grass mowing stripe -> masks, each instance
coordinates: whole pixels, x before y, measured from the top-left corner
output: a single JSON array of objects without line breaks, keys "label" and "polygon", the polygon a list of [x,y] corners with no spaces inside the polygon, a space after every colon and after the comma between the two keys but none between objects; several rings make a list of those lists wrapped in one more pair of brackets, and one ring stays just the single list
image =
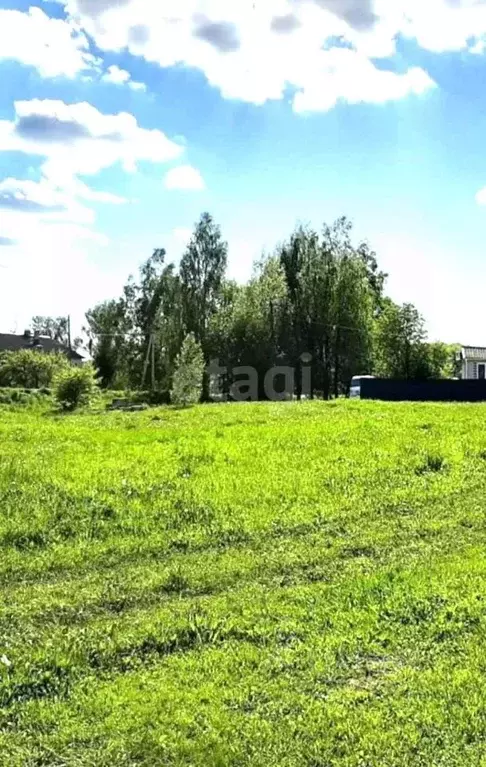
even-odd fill
[{"label": "grass mowing stripe", "polygon": [[294,765],[352,767],[431,765],[466,767],[483,763],[486,724],[484,644],[486,637],[486,559],[484,406],[315,403],[201,407],[185,411],[163,409],[137,414],[81,414],[59,419],[40,409],[0,410],[0,765],[217,765]]}]

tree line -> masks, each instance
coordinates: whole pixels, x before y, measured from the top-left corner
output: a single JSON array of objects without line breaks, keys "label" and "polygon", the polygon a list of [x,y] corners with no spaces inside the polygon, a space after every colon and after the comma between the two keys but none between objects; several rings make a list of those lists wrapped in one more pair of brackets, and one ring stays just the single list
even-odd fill
[{"label": "tree line", "polygon": [[[450,377],[456,375],[455,347],[441,343],[428,343],[424,319],[412,304],[397,305],[385,294],[387,275],[380,270],[376,254],[366,242],[354,243],[352,225],[345,216],[317,231],[308,226],[298,226],[289,236],[255,264],[251,279],[243,285],[227,278],[228,245],[210,213],[202,213],[178,267],[167,261],[165,249],[157,249],[141,266],[137,278],[130,277],[118,299],[105,301],[87,311],[84,333],[103,386],[114,389],[151,389],[161,392],[170,392],[185,338],[192,337],[202,353],[206,366],[214,359],[227,370],[223,386],[228,391],[239,375],[238,368],[252,366],[262,382],[269,368],[288,365],[295,370],[296,394],[300,394],[304,364],[312,367],[312,394],[326,399],[346,393],[352,376],[362,374],[411,379]],[[203,395],[209,396],[209,381],[205,379]]]}]

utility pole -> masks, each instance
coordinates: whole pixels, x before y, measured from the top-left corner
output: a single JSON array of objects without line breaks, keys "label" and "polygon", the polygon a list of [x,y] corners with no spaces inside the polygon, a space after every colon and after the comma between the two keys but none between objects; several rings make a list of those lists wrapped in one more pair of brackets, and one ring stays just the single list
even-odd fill
[{"label": "utility pole", "polygon": [[155,370],[155,338],[153,333],[152,335],[152,366],[151,364],[152,370],[151,369],[152,375],[151,380],[152,386],[152,392],[154,392],[156,387]]},{"label": "utility pole", "polygon": [[146,355],[144,363],[141,385],[142,392],[144,388],[148,367],[150,358],[151,350],[152,339],[152,335],[150,335],[149,338]]},{"label": "utility pole", "polygon": [[71,340],[71,319],[69,314],[67,319],[68,339],[68,347],[70,351],[72,351]]},{"label": "utility pole", "polygon": [[144,363],[141,387],[143,391],[147,375],[149,364],[151,365],[151,387],[154,392],[156,384],[155,377],[155,334],[152,332],[150,335],[147,348],[147,351]]}]

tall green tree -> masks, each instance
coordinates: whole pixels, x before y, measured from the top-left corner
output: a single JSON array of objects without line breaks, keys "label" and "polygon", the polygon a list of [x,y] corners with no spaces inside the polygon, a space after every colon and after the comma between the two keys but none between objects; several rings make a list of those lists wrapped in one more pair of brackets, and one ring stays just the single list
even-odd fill
[{"label": "tall green tree", "polygon": [[320,339],[329,319],[330,303],[326,294],[328,275],[325,271],[322,259],[321,247],[318,234],[314,230],[301,226],[294,231],[288,240],[277,251],[286,281],[287,289],[286,323],[287,327],[285,346],[290,364],[297,370],[297,391],[300,396],[301,389],[301,357],[303,353],[311,354],[313,361],[313,374],[312,379],[315,383],[320,361]]},{"label": "tall green tree", "polygon": [[326,399],[333,392],[336,396],[346,388],[352,375],[371,364],[374,315],[381,297],[384,275],[379,272],[375,255],[364,243],[354,248],[351,238],[352,228],[348,219],[342,218],[330,226],[324,225],[321,235],[306,227],[299,227],[278,251],[288,287],[289,307],[288,354],[294,366],[299,368],[302,352],[311,353],[313,361],[313,381]]},{"label": "tall green tree", "polygon": [[333,357],[332,361],[333,393],[335,397],[347,391],[353,375],[368,373],[372,366],[372,341],[373,337],[375,296],[362,260],[354,254],[344,254],[337,262],[336,279],[334,289],[332,318],[333,322],[332,333]]},{"label": "tall green tree", "polygon": [[376,337],[376,357],[375,370],[377,374],[385,377],[411,379],[424,376],[421,370],[424,361],[426,336],[425,321],[418,311],[412,304],[396,305],[388,298],[384,304],[382,313],[377,322]]},{"label": "tall green tree", "polygon": [[127,381],[128,373],[126,368],[125,345],[125,334],[129,331],[125,321],[124,308],[121,300],[110,300],[99,304],[86,313],[86,324],[84,331],[88,338],[88,346],[95,365],[99,373],[99,379],[103,388],[123,388]]},{"label": "tall green tree", "polygon": [[[317,231],[307,226],[299,226],[274,252],[257,263],[251,280],[242,286],[225,279],[228,247],[211,215],[204,213],[198,222],[178,270],[166,260],[165,250],[157,249],[142,265],[136,278],[129,279],[119,300],[102,303],[87,313],[87,330],[104,385],[138,387],[151,384],[164,391],[169,390],[184,339],[190,333],[201,347],[206,364],[215,359],[227,370],[226,389],[234,382],[233,369],[251,366],[257,370],[262,397],[264,376],[272,366],[292,366],[296,372],[296,392],[301,394],[304,371],[308,382],[308,361],[303,354],[311,355],[311,397],[315,392],[326,398],[345,393],[353,375],[370,373],[403,378],[449,376],[455,371],[454,354],[443,344],[427,344],[424,321],[413,305],[396,306],[384,293],[386,275],[380,270],[375,252],[364,242],[354,243],[351,221],[343,217]],[[39,319],[38,326],[53,327]],[[205,379],[205,396],[209,390]]]},{"label": "tall green tree", "polygon": [[87,313],[88,333],[93,342],[95,362],[100,370],[104,385],[137,388],[154,385],[156,389],[168,391],[175,361],[184,337],[182,314],[182,297],[180,280],[173,264],[165,264],[165,249],[156,249],[140,268],[137,280],[129,278],[118,301],[106,302]]},{"label": "tall green tree", "polygon": [[205,349],[208,328],[212,317],[217,311],[227,264],[228,245],[222,238],[220,227],[216,224],[209,213],[203,213],[195,228],[193,235],[182,258],[180,266],[180,276],[182,289],[183,311],[186,333],[193,333],[197,342],[201,344],[206,357],[207,350]]}]

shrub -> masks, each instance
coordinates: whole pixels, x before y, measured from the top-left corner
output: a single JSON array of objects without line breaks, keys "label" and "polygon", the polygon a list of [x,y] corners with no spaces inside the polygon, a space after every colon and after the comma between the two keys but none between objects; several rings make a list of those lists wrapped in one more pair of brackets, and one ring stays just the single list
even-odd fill
[{"label": "shrub", "polygon": [[85,365],[81,367],[72,366],[64,370],[60,371],[54,380],[54,396],[56,401],[63,411],[71,411],[81,407],[85,407],[92,403],[97,396],[99,391],[96,375],[96,371],[92,365]]},{"label": "shrub", "polygon": [[45,390],[38,390],[8,387],[6,388],[0,388],[0,405],[30,406],[38,404],[44,399],[46,398]]},{"label": "shrub", "polygon": [[63,354],[55,353],[43,353],[29,348],[16,351],[7,351],[0,356],[0,386],[28,389],[35,389],[49,387],[55,375],[59,372],[69,368],[69,362]]},{"label": "shrub", "polygon": [[176,362],[176,369],[173,378],[173,387],[171,393],[171,400],[173,404],[180,405],[196,404],[201,398],[205,363],[201,347],[196,341],[193,334],[189,334],[184,340],[181,351]]}]

